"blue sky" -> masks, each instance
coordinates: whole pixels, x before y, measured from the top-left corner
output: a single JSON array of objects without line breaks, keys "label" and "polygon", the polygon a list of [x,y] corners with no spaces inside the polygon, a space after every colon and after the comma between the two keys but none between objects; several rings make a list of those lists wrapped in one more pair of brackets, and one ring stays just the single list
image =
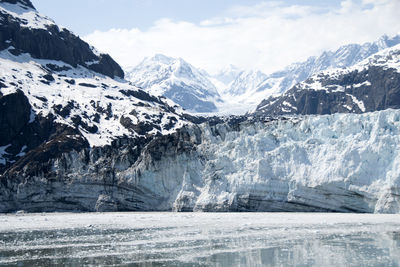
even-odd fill
[{"label": "blue sky", "polygon": [[330,1],[306,0],[277,0],[271,1],[249,0],[97,0],[72,0],[66,1],[44,0],[31,0],[39,12],[52,18],[60,25],[68,28],[103,52],[109,53],[124,67],[137,65],[143,58],[159,53],[174,57],[181,57],[196,66],[211,72],[215,72],[227,65],[232,64],[244,69],[259,69],[267,73],[280,69],[293,62],[304,60],[325,50],[331,50],[348,43],[361,43],[375,40],[384,34],[393,35],[400,32],[400,22],[399,18],[400,0],[334,0]]},{"label": "blue sky", "polygon": [[[244,6],[251,6],[261,2],[258,0],[70,0],[66,1],[50,0],[32,0],[33,3],[40,12],[51,17],[59,24],[70,29],[80,35],[88,35],[96,30],[105,31],[114,28],[131,28],[135,27],[140,29],[145,30],[152,26],[154,22],[162,18],[168,18],[178,21],[186,21],[197,23],[212,17],[223,15],[228,10],[235,5]],[[327,7],[328,6],[339,6],[341,1],[302,0],[287,0],[284,5],[292,5],[297,4]]]}]

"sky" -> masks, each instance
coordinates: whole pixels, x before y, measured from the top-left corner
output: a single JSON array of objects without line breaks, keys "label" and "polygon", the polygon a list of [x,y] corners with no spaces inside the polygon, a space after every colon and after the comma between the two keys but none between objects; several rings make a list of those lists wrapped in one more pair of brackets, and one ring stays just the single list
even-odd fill
[{"label": "sky", "polygon": [[325,50],[335,50],[341,45],[374,41],[384,34],[391,36],[400,33],[400,0],[288,0],[284,1],[234,0],[76,0],[63,1],[44,0],[31,0],[39,12],[52,18],[60,25],[68,28],[102,52],[109,54],[124,67],[133,67],[145,58],[158,53],[173,57],[180,57],[192,64],[211,73],[215,73],[231,64],[243,69],[257,69],[267,73],[279,70],[294,62],[302,61]]}]

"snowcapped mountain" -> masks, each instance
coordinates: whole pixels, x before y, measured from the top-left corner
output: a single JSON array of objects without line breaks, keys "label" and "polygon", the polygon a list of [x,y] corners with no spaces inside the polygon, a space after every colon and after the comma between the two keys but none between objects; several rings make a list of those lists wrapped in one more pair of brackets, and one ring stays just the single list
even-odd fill
[{"label": "snowcapped mountain", "polygon": [[34,165],[41,161],[64,151],[77,150],[90,147],[110,145],[120,138],[130,138],[134,140],[145,139],[151,136],[170,133],[190,122],[185,119],[181,109],[164,98],[152,96],[123,80],[124,73],[118,64],[108,55],[100,54],[93,48],[66,29],[61,29],[50,19],[39,14],[29,0],[2,0],[0,4],[0,171],[20,166],[25,168],[27,164]]},{"label": "snowcapped mountain", "polygon": [[24,53],[28,53],[34,58],[57,60],[62,61],[74,67],[81,66],[112,78],[117,77],[123,78],[124,74],[119,65],[108,55],[99,53],[92,47],[66,29],[57,27],[54,21],[38,13],[29,0],[1,0],[0,15],[1,20],[0,29],[0,50],[2,50],[10,48],[10,52],[15,55]]},{"label": "snowcapped mountain", "polygon": [[360,113],[391,108],[400,108],[400,44],[383,50],[371,56],[357,64],[348,68],[339,68],[326,70],[314,75],[305,81],[298,84],[281,96],[273,97],[263,100],[257,108],[256,113],[270,115],[299,114],[330,114],[338,112],[343,113]]},{"label": "snowcapped mountain", "polygon": [[213,84],[204,74],[182,59],[177,59],[158,54],[153,57],[144,59],[139,65],[127,71],[126,75],[126,79],[130,81],[137,86],[154,95],[160,96],[164,96],[172,100],[186,109],[193,112],[209,112],[216,111],[216,107],[215,102],[221,101],[217,90]]}]

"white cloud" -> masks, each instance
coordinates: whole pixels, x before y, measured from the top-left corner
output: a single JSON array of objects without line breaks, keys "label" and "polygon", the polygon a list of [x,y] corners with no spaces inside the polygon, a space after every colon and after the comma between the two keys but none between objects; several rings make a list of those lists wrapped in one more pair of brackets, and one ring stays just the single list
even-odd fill
[{"label": "white cloud", "polygon": [[281,68],[295,61],[305,60],[308,56],[315,55],[324,50],[334,49],[341,45],[349,43],[361,43],[374,40],[384,34],[393,35],[400,32],[400,0],[364,0],[360,1],[344,0],[338,9],[326,9],[307,6],[288,6],[281,2],[263,2],[255,6],[239,7],[233,7],[222,16],[206,20],[198,24],[184,21],[173,21],[167,18],[155,22],[151,28],[145,31],[137,29],[113,29],[106,32],[97,31],[83,38],[101,51],[109,53],[123,66],[133,66],[137,64],[145,57],[160,53],[174,57],[181,57],[194,65],[213,72],[229,64],[233,64],[243,68],[256,68],[268,73]]}]

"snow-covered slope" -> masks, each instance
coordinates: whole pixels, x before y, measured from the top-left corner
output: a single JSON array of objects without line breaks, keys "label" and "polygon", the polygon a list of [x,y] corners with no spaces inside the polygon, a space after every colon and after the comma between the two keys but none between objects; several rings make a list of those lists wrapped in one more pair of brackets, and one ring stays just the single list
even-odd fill
[{"label": "snow-covered slope", "polygon": [[[123,80],[116,80],[96,73],[80,66],[76,68],[61,61],[57,61],[34,59],[29,54],[13,55],[9,49],[0,52],[0,79],[2,83],[0,92],[1,96],[14,94],[20,89],[28,99],[32,109],[32,121],[36,115],[47,117],[52,113],[55,117],[55,121],[75,127],[79,126],[82,133],[92,146],[100,146],[110,144],[113,139],[126,135],[134,137],[140,135],[139,131],[131,131],[121,124],[121,117],[131,121],[132,125],[143,123],[153,124],[155,117],[159,122],[153,129],[142,134],[168,133],[184,124],[179,120],[179,115],[168,110],[167,101],[147,94]],[[174,122],[171,128],[165,127]],[[84,125],[88,126],[91,130],[85,129]],[[181,111],[177,106],[176,112]],[[53,71],[54,67],[60,71]],[[79,120],[78,126],[75,120]]]},{"label": "snow-covered slope", "polygon": [[49,18],[42,15],[37,12],[33,6],[30,1],[17,0],[2,0],[0,4],[0,11],[4,17],[7,13],[14,21],[18,21],[22,27],[34,29],[42,29],[47,30],[50,26],[55,26],[55,22]]},{"label": "snow-covered slope", "polygon": [[263,101],[257,108],[257,113],[267,115],[298,114],[329,114],[337,112],[342,112],[346,113],[351,112],[361,113],[390,108],[400,108],[400,43],[390,48],[385,49],[373,55],[361,62],[349,68],[339,68],[327,70],[314,75],[305,81],[300,83],[284,94],[276,97],[271,97]]},{"label": "snow-covered slope", "polygon": [[193,112],[209,112],[216,111],[215,102],[220,101],[220,97],[215,87],[204,74],[182,59],[175,59],[159,54],[153,57],[144,59],[140,64],[132,69],[126,71],[126,79],[130,81],[137,86],[142,88],[153,95],[164,96],[172,100],[186,109]]},{"label": "snow-covered slope", "polygon": [[[231,114],[239,115],[244,114],[254,107],[263,98],[254,97],[254,93],[260,83],[264,81],[268,76],[260,71],[256,70],[240,70],[232,66],[229,69],[222,71],[219,75],[213,76],[209,79],[215,84],[219,91],[223,102],[217,103],[218,110],[218,114],[223,115],[233,115]],[[223,81],[229,82],[225,84]]]}]

